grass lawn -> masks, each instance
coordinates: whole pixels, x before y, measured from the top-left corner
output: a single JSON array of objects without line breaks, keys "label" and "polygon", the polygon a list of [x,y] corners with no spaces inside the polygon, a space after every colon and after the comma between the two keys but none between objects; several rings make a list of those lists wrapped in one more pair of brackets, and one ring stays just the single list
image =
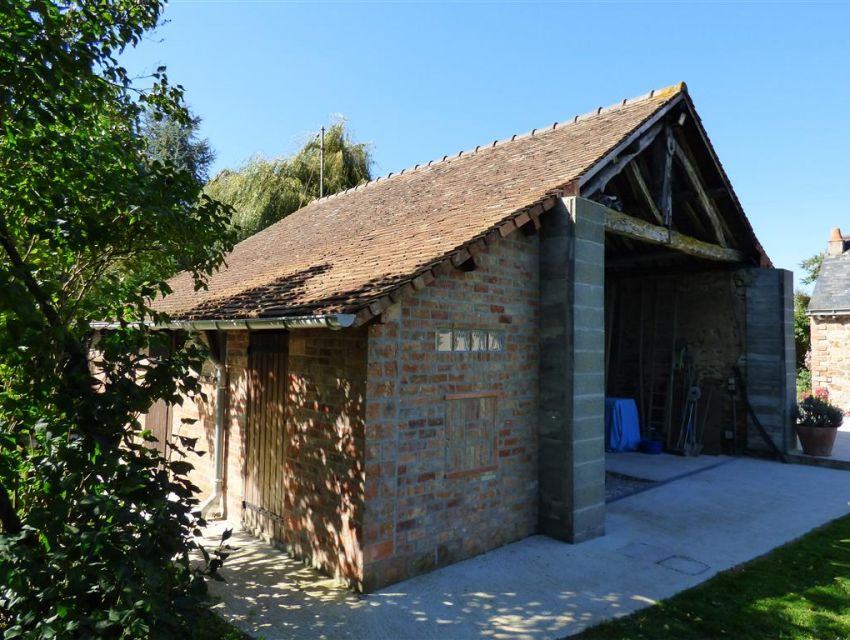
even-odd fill
[{"label": "grass lawn", "polygon": [[669,639],[799,639],[826,640],[850,638],[850,516],[846,516],[760,558],[720,574],[703,584],[625,618],[599,625],[573,638],[582,640]]}]

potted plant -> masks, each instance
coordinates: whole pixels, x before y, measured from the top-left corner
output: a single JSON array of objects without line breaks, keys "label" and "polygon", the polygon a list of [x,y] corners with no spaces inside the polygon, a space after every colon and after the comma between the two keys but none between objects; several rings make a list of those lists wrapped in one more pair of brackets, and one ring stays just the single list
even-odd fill
[{"label": "potted plant", "polygon": [[830,456],[832,451],[837,431],[843,420],[843,411],[829,402],[828,390],[820,388],[815,390],[815,394],[806,396],[797,404],[797,414],[796,431],[805,454],[817,456]]}]

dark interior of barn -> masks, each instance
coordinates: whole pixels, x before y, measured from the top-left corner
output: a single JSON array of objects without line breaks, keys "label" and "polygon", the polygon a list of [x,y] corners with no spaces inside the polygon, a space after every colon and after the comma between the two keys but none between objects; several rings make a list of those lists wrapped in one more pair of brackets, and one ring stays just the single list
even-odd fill
[{"label": "dark interior of barn", "polygon": [[582,187],[582,194],[607,207],[605,245],[605,319],[606,405],[618,399],[635,405],[641,439],[666,452],[687,455],[740,453],[747,443],[746,411],[741,404],[736,371],[743,368],[746,351],[746,291],[749,268],[764,262],[763,254],[695,113],[684,103],[627,147],[612,167]]}]

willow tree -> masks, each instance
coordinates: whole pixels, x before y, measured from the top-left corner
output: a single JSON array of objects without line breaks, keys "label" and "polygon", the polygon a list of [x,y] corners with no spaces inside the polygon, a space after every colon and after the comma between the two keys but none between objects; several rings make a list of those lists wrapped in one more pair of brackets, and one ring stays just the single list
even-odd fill
[{"label": "willow tree", "polygon": [[[308,141],[294,156],[270,160],[255,158],[239,169],[223,171],[205,187],[205,194],[232,206],[234,211],[232,221],[241,238],[252,235],[302,207],[319,196],[321,167],[321,141],[318,136]],[[367,144],[354,142],[347,131],[344,120],[340,120],[327,129],[324,138],[324,194],[329,195],[358,185],[371,179],[371,157]]]},{"label": "willow tree", "polygon": [[[189,270],[199,288],[232,246],[228,209],[200,193],[202,185],[190,170],[151,159],[142,131],[143,112],[187,125],[191,121],[182,99],[182,88],[171,85],[162,67],[144,87],[135,86],[116,58],[157,24],[164,4],[157,0],[50,1],[46,0],[0,0],[0,231],[0,628],[5,638],[168,638],[188,635],[205,585],[188,561],[198,520],[191,515],[197,491],[186,478],[191,462],[180,457],[195,446],[188,440],[171,443],[169,459],[139,441],[150,438],[137,419],[158,397],[172,401],[198,390],[193,373],[201,354],[190,345],[153,360],[138,355],[163,337],[144,327],[148,319],[167,320],[152,310],[151,300],[169,290],[160,276],[127,277],[149,268],[158,256],[177,256],[177,268]],[[92,321],[117,320],[116,328],[102,337],[92,358]]]}]

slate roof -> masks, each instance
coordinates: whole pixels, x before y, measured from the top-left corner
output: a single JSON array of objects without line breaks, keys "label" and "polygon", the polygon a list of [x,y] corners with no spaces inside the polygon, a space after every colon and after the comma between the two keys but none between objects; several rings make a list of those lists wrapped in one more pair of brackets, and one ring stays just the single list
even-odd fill
[{"label": "slate roof", "polygon": [[634,131],[687,90],[683,83],[554,125],[405,171],[314,202],[237,245],[222,268],[209,279],[209,290],[195,291],[188,274],[179,274],[169,282],[174,292],[154,305],[177,320],[219,320],[361,312],[389,299],[389,295],[419,278],[433,278],[431,268],[462,255],[465,247],[520,216],[542,212],[556,203],[552,196],[573,194],[572,185]]},{"label": "slate roof", "polygon": [[829,256],[825,257],[810,300],[809,309],[810,314],[816,313],[837,312],[842,315],[850,314],[850,252],[835,256]]}]

